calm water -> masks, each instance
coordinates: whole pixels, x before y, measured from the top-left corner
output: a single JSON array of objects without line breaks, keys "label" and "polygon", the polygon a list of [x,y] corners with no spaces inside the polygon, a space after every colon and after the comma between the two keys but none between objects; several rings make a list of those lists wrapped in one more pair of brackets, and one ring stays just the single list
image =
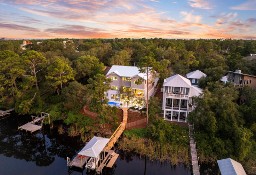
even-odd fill
[{"label": "calm water", "polygon": [[[80,142],[78,138],[72,138],[65,135],[61,135],[57,134],[56,130],[51,130],[45,126],[43,130],[36,133],[32,134],[17,130],[18,126],[23,124],[30,120],[30,117],[16,116],[10,116],[10,117],[0,120],[0,175],[17,175],[15,174],[23,175],[64,175],[71,174],[77,175],[86,174],[86,172],[69,171],[66,165],[66,157],[72,157],[85,145]],[[105,169],[103,174],[110,175],[191,175],[190,170],[182,165],[176,166],[172,166],[168,163],[161,163],[157,161],[151,161],[132,154],[119,151],[120,155],[115,165],[112,169]]]}]

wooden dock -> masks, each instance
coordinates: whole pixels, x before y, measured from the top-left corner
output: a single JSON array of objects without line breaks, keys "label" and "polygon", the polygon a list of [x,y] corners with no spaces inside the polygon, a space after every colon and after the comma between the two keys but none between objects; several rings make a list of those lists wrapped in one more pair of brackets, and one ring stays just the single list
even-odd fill
[{"label": "wooden dock", "polygon": [[112,156],[107,165],[106,166],[106,167],[111,168],[112,168],[114,164],[119,156],[119,154],[118,154],[114,152],[113,152]]},{"label": "wooden dock", "polygon": [[115,131],[110,138],[110,140],[107,145],[104,149],[106,151],[111,149],[122,134],[126,127],[128,114],[128,108],[124,107],[123,109],[122,107],[123,113],[123,120],[116,130]]},{"label": "wooden dock", "polygon": [[200,175],[200,171],[198,161],[196,146],[196,144],[194,140],[193,131],[193,126],[191,125],[189,125],[189,130],[190,144],[191,160],[193,175]]},{"label": "wooden dock", "polygon": [[67,166],[72,167],[77,167],[83,169],[86,163],[89,158],[89,157],[77,155],[74,159],[73,158],[71,162],[70,160],[67,156]]},{"label": "wooden dock", "polygon": [[20,130],[23,130],[28,131],[32,133],[37,131],[41,129],[43,124],[43,122],[46,116],[47,116],[48,118],[49,114],[45,113],[42,112],[40,117],[38,117],[32,116],[32,121],[25,124],[17,128]]},{"label": "wooden dock", "polygon": [[72,167],[77,167],[83,169],[84,167],[88,169],[89,170],[94,170],[97,172],[95,173],[101,174],[104,167],[112,168],[117,159],[119,155],[112,150],[111,149],[122,134],[126,127],[128,114],[128,108],[122,108],[123,112],[123,120],[121,123],[112,135],[106,145],[102,150],[102,151],[99,155],[99,157],[84,157],[86,158],[81,157],[80,158],[78,154],[72,161],[69,160],[71,159],[67,157],[67,166]]},{"label": "wooden dock", "polygon": [[108,155],[104,156],[104,159],[100,161],[99,160],[99,165],[100,166],[96,167],[96,173],[101,174],[104,167],[112,168],[117,159],[119,155],[119,154],[116,153],[112,150],[107,150],[109,151],[104,152]]},{"label": "wooden dock", "polygon": [[3,117],[10,114],[10,112],[14,110],[13,107],[12,109],[6,110],[5,111],[1,110],[0,111],[0,117]]}]

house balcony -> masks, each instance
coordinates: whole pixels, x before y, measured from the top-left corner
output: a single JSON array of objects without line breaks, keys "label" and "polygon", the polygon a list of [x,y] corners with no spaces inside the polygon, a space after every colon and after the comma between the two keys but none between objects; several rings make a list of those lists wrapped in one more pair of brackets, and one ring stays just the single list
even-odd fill
[{"label": "house balcony", "polygon": [[192,111],[192,107],[180,107],[179,109],[179,106],[173,106],[167,105],[166,104],[165,109],[174,110],[188,111]]},{"label": "house balcony", "polygon": [[177,98],[187,98],[185,99],[189,98],[189,96],[184,94],[179,94],[169,93],[165,93],[166,97]]}]

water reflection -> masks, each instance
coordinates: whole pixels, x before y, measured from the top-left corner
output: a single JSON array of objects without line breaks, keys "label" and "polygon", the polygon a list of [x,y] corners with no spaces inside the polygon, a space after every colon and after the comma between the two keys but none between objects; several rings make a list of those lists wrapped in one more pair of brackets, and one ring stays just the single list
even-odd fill
[{"label": "water reflection", "polygon": [[[94,172],[76,171],[72,169],[69,170],[66,165],[66,157],[73,157],[84,145],[79,138],[69,137],[65,134],[61,135],[57,133],[57,129],[51,129],[47,126],[43,128],[43,130],[33,134],[22,131],[18,131],[18,126],[21,126],[32,119],[28,116],[16,116],[14,115],[7,118],[0,120],[0,175],[24,174],[25,175],[35,174],[40,175],[65,175],[69,174],[76,175],[94,174]],[[144,157],[140,157],[131,153],[121,151],[117,151],[120,155],[116,163],[112,169],[104,169],[103,174],[106,175],[159,175],[172,174],[187,175],[191,175],[189,168],[185,167],[182,165],[176,166],[172,166],[167,162],[161,163],[157,161],[151,161]]]}]

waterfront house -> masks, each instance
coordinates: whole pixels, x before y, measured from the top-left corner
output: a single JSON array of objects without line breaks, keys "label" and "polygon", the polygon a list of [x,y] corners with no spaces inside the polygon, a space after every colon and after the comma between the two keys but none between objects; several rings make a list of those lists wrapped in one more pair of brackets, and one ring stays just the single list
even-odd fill
[{"label": "waterfront house", "polygon": [[198,96],[202,93],[201,89],[191,84],[190,80],[178,74],[176,74],[164,80],[162,91],[163,93],[163,99],[162,108],[164,115],[164,119],[170,121],[183,122],[187,122],[187,117],[189,113],[193,110],[194,106],[193,102],[192,97],[197,96]]},{"label": "waterfront house", "polygon": [[242,73],[241,70],[236,70],[235,72],[229,71],[226,76],[227,76],[227,78],[228,82],[229,82],[235,85],[236,86],[241,87],[241,88],[245,86],[248,86],[252,88],[256,89],[256,76]]},{"label": "waterfront house", "polygon": [[141,72],[139,68],[135,66],[127,66],[113,65],[107,73],[106,76],[111,79],[111,89],[106,92],[106,95],[109,101],[109,104],[115,105],[117,106],[126,104],[130,107],[133,106],[142,108],[145,104],[145,101],[147,97],[147,80],[148,82],[148,90],[149,98],[154,93],[156,85],[157,85],[158,79],[155,72],[154,71],[150,71],[150,67],[149,69],[148,80],[147,78],[147,74],[142,72]]},{"label": "waterfront house", "polygon": [[198,86],[199,80],[202,78],[208,76],[206,74],[199,70],[198,70],[191,72],[187,74],[186,73],[186,77],[190,80],[192,85],[197,86]]}]

